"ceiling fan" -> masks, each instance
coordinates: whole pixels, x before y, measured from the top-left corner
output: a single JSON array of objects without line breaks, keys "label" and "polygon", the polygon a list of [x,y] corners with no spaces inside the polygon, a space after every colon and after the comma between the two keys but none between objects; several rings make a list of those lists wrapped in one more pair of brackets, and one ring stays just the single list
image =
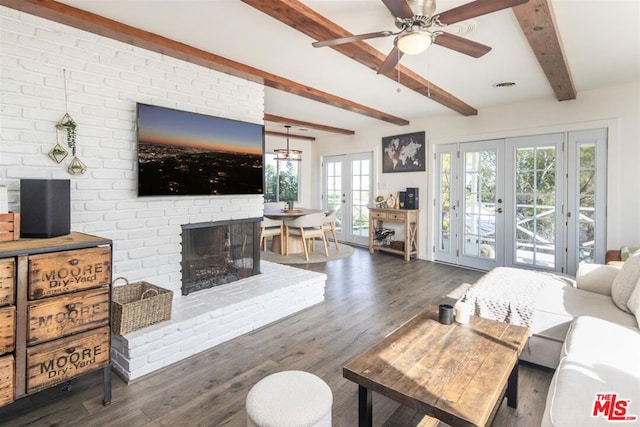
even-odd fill
[{"label": "ceiling fan", "polygon": [[350,36],[311,43],[315,47],[333,46],[368,39],[383,37],[395,36],[393,48],[379,69],[377,74],[384,74],[394,69],[403,54],[417,54],[423,52],[433,43],[476,58],[480,57],[491,51],[490,47],[441,30],[444,26],[525,3],[529,0],[477,0],[435,15],[436,4],[434,0],[381,0],[395,18],[395,25],[399,31],[382,31]]}]

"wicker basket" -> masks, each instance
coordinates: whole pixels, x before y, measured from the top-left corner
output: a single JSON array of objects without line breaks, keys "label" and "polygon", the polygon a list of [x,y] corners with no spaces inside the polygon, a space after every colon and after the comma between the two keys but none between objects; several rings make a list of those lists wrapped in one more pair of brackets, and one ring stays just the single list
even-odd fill
[{"label": "wicker basket", "polygon": [[143,281],[139,282],[129,283],[126,278],[121,277],[114,280],[113,285],[119,280],[124,280],[127,284],[120,286],[113,286],[112,295],[112,332],[123,335],[145,327],[171,318],[171,312],[173,292]]}]

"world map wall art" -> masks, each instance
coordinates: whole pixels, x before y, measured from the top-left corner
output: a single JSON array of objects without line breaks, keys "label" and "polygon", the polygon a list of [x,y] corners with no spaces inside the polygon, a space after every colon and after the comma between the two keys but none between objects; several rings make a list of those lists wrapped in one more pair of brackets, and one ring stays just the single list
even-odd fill
[{"label": "world map wall art", "polygon": [[412,172],[425,171],[425,154],[426,150],[425,137],[425,131],[386,137],[382,137],[383,164],[383,173],[408,172]]}]

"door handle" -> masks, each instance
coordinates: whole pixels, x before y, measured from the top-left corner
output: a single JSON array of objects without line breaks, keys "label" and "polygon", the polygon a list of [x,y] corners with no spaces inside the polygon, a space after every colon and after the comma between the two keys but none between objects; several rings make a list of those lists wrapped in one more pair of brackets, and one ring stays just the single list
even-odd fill
[{"label": "door handle", "polygon": [[501,208],[497,208],[496,211],[498,213],[503,213],[503,209]]}]

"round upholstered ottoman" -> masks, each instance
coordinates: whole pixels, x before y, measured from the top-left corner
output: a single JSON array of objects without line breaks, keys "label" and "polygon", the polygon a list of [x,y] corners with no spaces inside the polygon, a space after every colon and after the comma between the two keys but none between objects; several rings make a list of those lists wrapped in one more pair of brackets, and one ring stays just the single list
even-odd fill
[{"label": "round upholstered ottoman", "polygon": [[267,376],[254,385],[249,392],[246,399],[247,423],[248,427],[331,427],[331,410],[333,401],[332,392],[326,383],[318,377],[310,373],[301,371],[284,371]]}]

